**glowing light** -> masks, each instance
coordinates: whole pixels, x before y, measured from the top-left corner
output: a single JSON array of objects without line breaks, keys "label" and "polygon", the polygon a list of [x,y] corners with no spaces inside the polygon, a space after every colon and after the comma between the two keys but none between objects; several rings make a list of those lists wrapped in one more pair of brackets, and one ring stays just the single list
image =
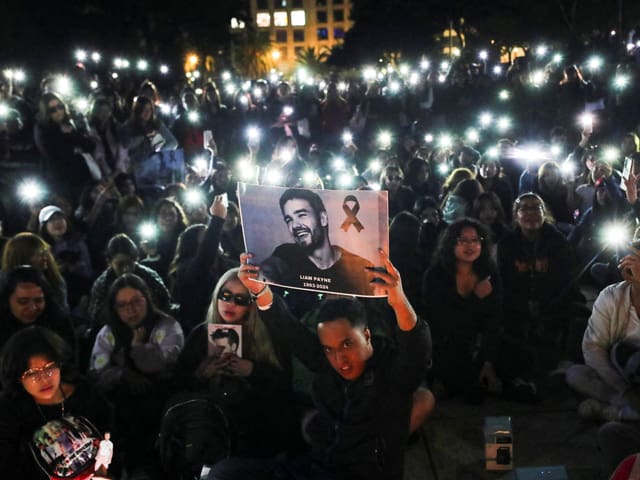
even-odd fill
[{"label": "glowing light", "polygon": [[438,145],[440,148],[447,149],[451,148],[453,145],[453,140],[450,134],[441,134],[438,140]]},{"label": "glowing light", "polygon": [[292,115],[294,112],[294,111],[293,107],[287,105],[283,107],[283,115],[288,116]]},{"label": "glowing light", "polygon": [[99,84],[97,81],[93,80],[90,83],[90,88],[94,90],[98,88]]},{"label": "glowing light", "polygon": [[373,173],[379,173],[382,169],[382,163],[377,159],[373,159],[369,164],[369,170]]},{"label": "glowing light", "polygon": [[119,76],[117,72],[113,72],[111,75],[111,76],[113,79],[117,79]]},{"label": "glowing light", "polygon": [[200,71],[196,70],[193,73],[193,77],[197,79],[198,77],[199,79],[201,75]]},{"label": "glowing light", "polygon": [[206,172],[209,168],[209,162],[206,158],[202,157],[197,157],[194,161],[194,166],[198,171],[202,172]]},{"label": "glowing light", "polygon": [[249,126],[246,131],[247,139],[252,142],[256,142],[260,140],[261,134],[260,129],[254,126]]},{"label": "glowing light", "polygon": [[234,94],[236,90],[236,86],[235,85],[231,83],[227,83],[224,87],[225,92],[229,95],[233,95]]},{"label": "glowing light", "polygon": [[344,132],[342,136],[342,141],[347,145],[351,144],[353,141],[353,136],[351,132]]},{"label": "glowing light", "polygon": [[140,237],[146,240],[151,240],[157,237],[158,231],[157,226],[150,222],[145,222],[140,225],[139,229]]},{"label": "glowing light", "polygon": [[378,183],[374,183],[370,184],[371,189],[375,191],[380,191],[381,189],[381,185]]},{"label": "glowing light", "polygon": [[390,132],[386,131],[383,131],[379,133],[378,138],[378,143],[379,143],[381,147],[386,149],[390,148],[392,140],[392,136]]},{"label": "glowing light", "polygon": [[483,61],[488,59],[488,52],[485,50],[481,50],[478,55],[481,60],[483,60]]},{"label": "glowing light", "polygon": [[99,63],[101,59],[101,54],[98,52],[94,51],[91,55],[91,59],[96,63]]},{"label": "glowing light", "polygon": [[505,116],[501,116],[503,117],[498,118],[496,123],[496,127],[499,132],[504,132],[510,129],[512,124],[511,119]]},{"label": "glowing light", "polygon": [[251,81],[247,80],[248,81],[243,82],[242,86],[242,90],[246,92],[248,92],[251,88]]},{"label": "glowing light", "polygon": [[603,155],[602,155],[604,160],[609,163],[612,163],[618,160],[620,156],[620,152],[616,147],[608,146],[603,149]]},{"label": "glowing light", "polygon": [[9,112],[9,108],[6,104],[2,103],[1,105],[0,103],[0,118],[5,118],[8,116]]},{"label": "glowing light", "polygon": [[492,114],[488,112],[485,112],[480,115],[479,119],[481,127],[485,128],[489,127],[492,123],[493,122],[493,118]]},{"label": "glowing light", "polygon": [[228,71],[223,71],[221,75],[222,80],[225,82],[230,81],[232,76],[230,72]]},{"label": "glowing light", "polygon": [[57,92],[63,95],[69,95],[72,90],[72,85],[71,80],[66,76],[62,75],[55,78],[54,87]]},{"label": "glowing light", "polygon": [[22,70],[14,70],[13,73],[13,77],[14,81],[18,82],[22,82],[26,79],[26,75],[24,71]]},{"label": "glowing light", "polygon": [[449,165],[446,163],[440,163],[438,166],[438,171],[441,175],[445,175],[449,173],[450,169]]},{"label": "glowing light", "polygon": [[170,105],[165,103],[161,103],[159,106],[159,108],[162,114],[166,115],[170,115],[171,113],[171,107]]},{"label": "glowing light", "polygon": [[248,181],[253,179],[255,175],[255,168],[253,164],[246,158],[241,158],[237,163],[237,167],[239,171],[240,177],[243,181]]},{"label": "glowing light", "polygon": [[203,89],[201,88],[196,88],[195,90],[195,94],[198,95],[202,95],[203,93]]},{"label": "glowing light", "polygon": [[86,113],[89,109],[89,101],[88,99],[83,97],[79,97],[74,100],[74,105],[77,111],[81,112],[82,113]]},{"label": "glowing light", "polygon": [[563,55],[559,53],[557,53],[553,55],[552,60],[554,63],[559,64],[561,63],[563,59]]},{"label": "glowing light", "polygon": [[450,65],[448,61],[442,61],[440,65],[440,70],[446,71],[447,70],[448,70]]},{"label": "glowing light", "polygon": [[347,173],[342,173],[338,178],[337,182],[339,187],[346,189],[352,186],[353,181],[353,177],[351,174]]},{"label": "glowing light", "polygon": [[204,201],[204,196],[203,192],[197,189],[188,189],[185,193],[185,201],[188,205],[193,206],[201,205]]},{"label": "glowing light", "polygon": [[370,81],[376,78],[376,70],[372,67],[365,67],[363,71],[363,76],[365,80]]},{"label": "glowing light", "polygon": [[542,58],[546,56],[548,52],[548,47],[545,45],[540,45],[536,48],[535,52],[536,56]]},{"label": "glowing light", "polygon": [[187,58],[188,62],[192,68],[195,68],[199,61],[199,57],[195,54],[189,54]]},{"label": "glowing light", "polygon": [[499,65],[495,65],[493,68],[493,73],[496,75],[501,75],[502,73],[502,67]]},{"label": "glowing light", "polygon": [[494,146],[492,146],[487,150],[486,155],[490,158],[498,158],[499,156],[499,151],[498,147]]},{"label": "glowing light", "polygon": [[344,159],[340,157],[336,157],[333,161],[333,167],[337,170],[343,170],[346,168],[346,164]]},{"label": "glowing light", "polygon": [[198,112],[194,111],[190,111],[187,115],[188,119],[191,123],[197,123],[199,120],[199,116]]},{"label": "glowing light", "polygon": [[622,247],[626,245],[630,239],[628,230],[623,227],[622,225],[614,223],[610,223],[603,227],[602,235],[602,239],[605,244],[612,247]]},{"label": "glowing light", "polygon": [[255,87],[253,90],[253,95],[256,99],[260,99],[262,96],[263,91],[262,90],[260,87]]},{"label": "glowing light", "polygon": [[13,70],[9,69],[5,69],[3,72],[5,78],[9,79],[13,79],[14,74]]},{"label": "glowing light", "polygon": [[511,98],[511,94],[508,90],[504,89],[500,91],[498,96],[500,100],[505,101],[509,100]]},{"label": "glowing light", "polygon": [[544,83],[545,79],[545,74],[543,70],[536,70],[531,73],[531,74],[530,78],[533,85],[537,87],[541,86]]},{"label": "glowing light", "polygon": [[434,139],[433,135],[431,134],[426,134],[424,139],[426,143],[432,143]]},{"label": "glowing light", "polygon": [[169,67],[166,65],[164,64],[159,67],[159,69],[160,73],[164,75],[168,74],[169,72]]},{"label": "glowing light", "polygon": [[412,72],[409,77],[409,81],[410,85],[414,86],[418,84],[420,80],[420,74],[416,72]]},{"label": "glowing light", "polygon": [[591,132],[593,129],[593,122],[594,118],[592,114],[587,112],[586,112],[581,115],[580,114],[579,122],[583,130],[587,132]]},{"label": "glowing light", "polygon": [[148,62],[145,60],[143,59],[139,59],[137,63],[137,69],[141,71],[146,71],[148,67]]},{"label": "glowing light", "polygon": [[23,201],[30,203],[34,203],[41,200],[44,195],[44,189],[41,183],[32,179],[23,181],[18,188],[18,194]]},{"label": "glowing light", "polygon": [[430,61],[426,59],[424,59],[420,62],[420,66],[421,70],[425,71],[429,69],[430,67]]},{"label": "glowing light", "polygon": [[438,77],[438,82],[441,83],[445,83],[447,78],[447,75],[443,73],[440,73]]},{"label": "glowing light", "polygon": [[269,76],[269,80],[271,84],[275,84],[279,82],[280,78],[279,74],[276,72],[271,72]]},{"label": "glowing light", "polygon": [[304,83],[305,83],[309,76],[309,74],[307,70],[303,68],[299,68],[297,72],[297,77],[299,82]]},{"label": "glowing light", "polygon": [[399,67],[399,71],[401,74],[406,76],[409,73],[410,69],[408,65],[407,64],[403,64]]},{"label": "glowing light", "polygon": [[294,152],[290,149],[286,148],[282,148],[284,149],[281,149],[278,155],[279,161],[280,159],[283,163],[287,163],[292,160],[294,156]]},{"label": "glowing light", "polygon": [[400,83],[397,81],[392,81],[389,86],[389,89],[391,93],[396,94],[400,91]]},{"label": "glowing light", "polygon": [[310,185],[315,183],[317,176],[315,172],[311,170],[308,170],[304,172],[302,177],[303,181],[306,185]]},{"label": "glowing light", "polygon": [[337,87],[339,91],[344,92],[346,91],[348,87],[347,83],[342,81],[338,83]]},{"label": "glowing light", "polygon": [[81,49],[77,50],[76,49],[75,56],[76,60],[80,62],[84,62],[87,58],[88,56],[86,51]]},{"label": "glowing light", "polygon": [[480,137],[479,133],[476,129],[472,128],[471,128],[466,131],[465,135],[467,140],[472,143],[476,143],[480,141]]},{"label": "glowing light", "polygon": [[629,84],[630,83],[630,79],[628,75],[624,74],[619,74],[614,77],[613,85],[614,84],[615,89],[621,90],[625,89]]},{"label": "glowing light", "polygon": [[602,68],[604,62],[602,58],[597,56],[591,56],[587,61],[587,68],[591,71],[593,72],[598,71]]},{"label": "glowing light", "polygon": [[556,144],[552,145],[551,144],[550,151],[553,157],[559,157],[562,153],[562,147]]}]

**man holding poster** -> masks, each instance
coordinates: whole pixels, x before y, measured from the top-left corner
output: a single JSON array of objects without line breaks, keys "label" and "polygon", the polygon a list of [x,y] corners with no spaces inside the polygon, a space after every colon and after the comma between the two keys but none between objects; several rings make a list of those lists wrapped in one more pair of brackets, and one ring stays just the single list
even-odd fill
[{"label": "man holding poster", "polygon": [[273,283],[300,288],[338,292],[360,295],[373,295],[373,287],[366,272],[366,267],[374,266],[370,261],[339,246],[332,245],[329,236],[329,222],[326,208],[320,196],[311,190],[295,188],[289,188],[279,198],[280,209],[285,223],[295,243],[280,244],[261,265],[262,271],[266,278]]}]

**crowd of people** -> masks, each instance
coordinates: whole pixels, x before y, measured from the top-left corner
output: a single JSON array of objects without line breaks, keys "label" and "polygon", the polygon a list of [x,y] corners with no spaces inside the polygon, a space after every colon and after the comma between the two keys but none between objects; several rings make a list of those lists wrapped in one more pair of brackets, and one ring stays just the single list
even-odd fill
[{"label": "crowd of people", "polygon": [[[640,420],[640,243],[634,232],[640,216],[640,116],[635,78],[640,69],[632,55],[585,74],[577,59],[536,59],[532,52],[499,71],[482,62],[449,62],[431,71],[425,62],[414,69],[390,66],[360,74],[334,72],[324,78],[241,79],[227,72],[174,83],[161,90],[148,78],[136,85],[132,78],[77,65],[65,80],[89,97],[88,105],[81,108],[55,75],[45,76],[36,92],[13,79],[0,82],[0,143],[2,254],[0,269],[0,451],[0,469],[10,476],[38,475],[27,445],[40,423],[70,412],[86,417],[114,441],[111,474],[125,478],[163,478],[157,442],[167,410],[180,399],[208,397],[231,418],[232,458],[215,466],[210,478],[402,478],[404,445],[431,413],[435,403],[456,396],[475,406],[491,395],[518,402],[539,402],[548,394],[543,387],[549,375],[562,376],[580,399],[578,412],[586,418],[610,421],[600,431],[602,449],[612,469],[626,454],[640,451],[640,430],[624,422]],[[386,299],[336,297],[256,283],[262,273],[245,250],[236,185],[240,181],[296,188],[379,189],[388,193],[389,249],[365,275]],[[208,324],[240,324],[241,348],[210,356]],[[601,290],[591,312],[580,287]],[[605,82],[609,72],[628,81]]]}]

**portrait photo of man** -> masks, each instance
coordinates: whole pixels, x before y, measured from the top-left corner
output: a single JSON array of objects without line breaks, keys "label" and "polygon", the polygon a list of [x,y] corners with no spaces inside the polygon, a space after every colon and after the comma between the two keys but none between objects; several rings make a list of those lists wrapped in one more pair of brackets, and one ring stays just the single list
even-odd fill
[{"label": "portrait photo of man", "polygon": [[242,357],[241,344],[241,332],[237,331],[241,328],[241,326],[221,324],[211,324],[209,327],[209,355],[217,357],[229,353]]},{"label": "portrait photo of man", "polygon": [[360,295],[370,295],[374,292],[365,268],[374,266],[370,261],[337,245],[332,245],[329,234],[329,217],[323,201],[317,193],[307,189],[289,188],[280,196],[279,205],[282,217],[293,242],[279,245],[261,265],[262,272],[267,280],[278,284],[301,288],[309,288]]}]

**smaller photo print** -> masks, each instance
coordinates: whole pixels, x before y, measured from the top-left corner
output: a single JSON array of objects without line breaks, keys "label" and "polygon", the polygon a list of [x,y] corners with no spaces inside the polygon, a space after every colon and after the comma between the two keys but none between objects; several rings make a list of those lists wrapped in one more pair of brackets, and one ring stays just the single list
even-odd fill
[{"label": "smaller photo print", "polygon": [[219,357],[227,353],[232,353],[242,358],[242,325],[220,324],[208,324],[208,354],[212,357]]}]

